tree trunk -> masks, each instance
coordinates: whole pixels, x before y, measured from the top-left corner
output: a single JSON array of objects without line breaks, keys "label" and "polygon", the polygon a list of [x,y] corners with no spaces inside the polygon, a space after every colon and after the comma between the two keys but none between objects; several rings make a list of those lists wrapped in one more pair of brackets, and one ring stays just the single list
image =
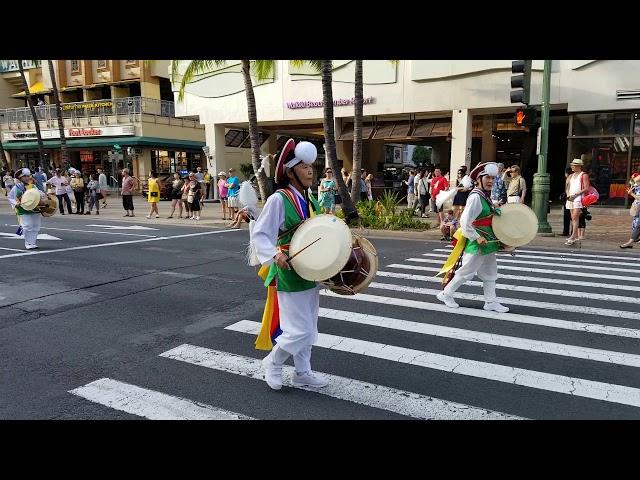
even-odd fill
[{"label": "tree trunk", "polygon": [[22,60],[18,60],[18,65],[25,94],[29,108],[30,108],[34,123],[38,145],[38,149],[40,158],[40,165],[42,165],[45,158],[44,150],[38,117],[32,100],[31,95],[27,81],[25,75],[23,67]]},{"label": "tree trunk", "polygon": [[[52,85],[58,125],[60,134],[61,156],[61,164],[65,169],[68,165],[68,154],[64,129],[64,124],[62,116],[62,112],[58,89],[52,60],[48,60],[49,69]],[[50,160],[53,164],[53,159]]]},{"label": "tree trunk", "polygon": [[9,160],[7,156],[3,146],[1,136],[1,132],[0,134],[0,160],[2,169],[6,170],[10,170]]},{"label": "tree trunk", "polygon": [[250,74],[250,60],[242,60],[242,66],[247,102],[249,126],[249,131],[252,159],[253,170],[256,177],[262,202],[265,202],[270,191],[266,176],[263,171],[259,170],[261,165],[260,154],[260,146],[258,128],[257,114],[254,91]]},{"label": "tree trunk", "polygon": [[334,126],[333,99],[332,90],[332,60],[322,60],[322,86],[323,98],[325,149],[325,153],[328,158],[338,186],[338,191],[342,199],[342,208],[345,214],[345,219],[347,224],[358,220],[359,216],[354,204],[350,197],[344,180],[340,174],[336,150]]},{"label": "tree trunk", "polygon": [[351,175],[352,180],[351,199],[355,202],[359,201],[360,193],[360,183],[362,163],[362,134],[363,112],[363,60],[355,60],[355,92],[354,101],[355,99],[353,152],[353,167]]}]

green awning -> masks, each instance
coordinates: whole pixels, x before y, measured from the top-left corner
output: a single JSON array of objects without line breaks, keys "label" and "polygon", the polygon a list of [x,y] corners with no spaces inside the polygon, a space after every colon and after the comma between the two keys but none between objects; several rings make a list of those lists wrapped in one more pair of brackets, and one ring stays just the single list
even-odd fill
[{"label": "green awning", "polygon": [[[66,143],[68,148],[112,147],[116,143],[121,145],[143,147],[155,147],[167,149],[177,149],[181,148],[196,149],[200,149],[205,146],[205,142],[175,139],[168,139],[155,137],[133,136],[131,137],[103,137],[97,138],[67,139]],[[13,142],[4,142],[3,146],[5,150],[37,150],[38,146],[37,141],[15,141]],[[60,140],[43,140],[44,149],[60,149]]]}]

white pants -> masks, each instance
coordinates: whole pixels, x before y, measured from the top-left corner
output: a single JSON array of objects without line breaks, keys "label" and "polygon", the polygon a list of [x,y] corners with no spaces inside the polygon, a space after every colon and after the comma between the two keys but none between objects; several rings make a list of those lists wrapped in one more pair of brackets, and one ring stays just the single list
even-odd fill
[{"label": "white pants", "polygon": [[496,292],[497,266],[496,252],[485,255],[464,253],[461,267],[455,273],[454,277],[444,290],[444,294],[451,295],[454,293],[465,283],[473,279],[476,273],[483,283],[484,297],[486,303],[497,302]]},{"label": "white pants", "polygon": [[415,198],[415,194],[413,193],[408,193],[407,196],[407,200],[408,208],[412,208],[414,204]]},{"label": "white pants", "polygon": [[310,360],[311,354],[311,348],[317,339],[318,335],[317,325],[319,308],[319,287],[300,292],[277,292],[279,308],[281,334],[276,338],[277,348],[284,351],[293,356],[295,370],[301,373],[311,370]]},{"label": "white pants", "polygon": [[25,246],[30,245],[36,245],[38,233],[41,227],[41,216],[38,212],[38,214],[28,214],[20,216],[21,222],[23,228],[25,241]]}]

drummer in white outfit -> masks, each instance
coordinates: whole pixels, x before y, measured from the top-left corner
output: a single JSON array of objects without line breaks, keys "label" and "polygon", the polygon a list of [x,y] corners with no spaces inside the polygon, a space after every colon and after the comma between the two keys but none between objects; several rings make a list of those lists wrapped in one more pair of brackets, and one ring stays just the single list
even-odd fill
[{"label": "drummer in white outfit", "polygon": [[582,239],[579,233],[579,219],[582,212],[582,197],[589,190],[590,183],[588,174],[582,171],[583,163],[582,159],[575,159],[570,164],[571,168],[574,173],[569,177],[568,182],[567,200],[565,206],[567,210],[570,210],[572,227],[571,235],[567,240],[565,244],[570,245]]},{"label": "drummer in white outfit", "polygon": [[309,218],[313,204],[307,189],[312,185],[314,172],[313,165],[317,155],[317,151],[314,145],[308,142],[301,142],[296,146],[292,139],[285,144],[276,168],[276,181],[283,190],[287,190],[286,194],[276,192],[268,198],[262,211],[252,230],[251,239],[258,259],[263,266],[275,262],[280,272],[276,272],[277,294],[281,334],[277,338],[276,345],[263,361],[266,382],[273,390],[279,390],[282,386],[282,368],[285,361],[292,355],[295,369],[292,381],[294,386],[325,387],[329,381],[323,376],[311,370],[311,349],[318,336],[317,326],[319,307],[319,287],[312,282],[306,281],[290,270],[287,255],[281,250],[286,250],[285,245],[280,245],[285,237],[287,208],[291,212],[292,199],[301,209],[301,213],[304,218]]},{"label": "drummer in white outfit", "polygon": [[26,210],[21,207],[21,196],[29,189],[36,189],[40,195],[40,202],[46,198],[45,193],[39,190],[35,185],[29,169],[24,168],[17,171],[15,175],[17,181],[15,185],[8,194],[8,199],[11,205],[15,210],[24,233],[25,244],[25,248],[29,250],[38,248],[37,243],[37,238],[41,225],[41,216],[40,212],[37,208],[30,211]]}]

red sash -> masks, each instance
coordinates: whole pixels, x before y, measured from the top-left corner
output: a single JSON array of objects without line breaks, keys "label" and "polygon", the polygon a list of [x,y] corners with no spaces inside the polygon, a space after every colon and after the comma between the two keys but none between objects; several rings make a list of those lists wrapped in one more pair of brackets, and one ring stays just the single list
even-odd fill
[{"label": "red sash", "polygon": [[471,223],[475,227],[488,227],[492,226],[492,219],[493,215],[489,215],[489,216],[477,219]]}]

